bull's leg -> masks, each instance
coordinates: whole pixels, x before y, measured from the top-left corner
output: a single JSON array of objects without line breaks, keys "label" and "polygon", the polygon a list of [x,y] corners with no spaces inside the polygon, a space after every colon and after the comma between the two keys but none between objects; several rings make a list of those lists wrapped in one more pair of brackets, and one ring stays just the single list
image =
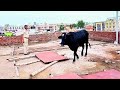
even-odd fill
[{"label": "bull's leg", "polygon": [[74,57],[73,62],[75,62],[76,51],[74,51]]},{"label": "bull's leg", "polygon": [[79,57],[76,52],[77,59],[79,59]]},{"label": "bull's leg", "polygon": [[74,57],[73,62],[75,62],[75,57],[76,55],[78,60],[79,58],[79,56],[77,54],[77,50],[78,49],[74,50]]},{"label": "bull's leg", "polygon": [[74,50],[74,55],[73,64],[75,61],[75,55],[76,57],[75,53],[76,53]]},{"label": "bull's leg", "polygon": [[83,56],[84,44],[82,46],[81,56]]},{"label": "bull's leg", "polygon": [[88,46],[88,41],[86,44],[86,51],[85,56],[87,56],[87,52]]}]

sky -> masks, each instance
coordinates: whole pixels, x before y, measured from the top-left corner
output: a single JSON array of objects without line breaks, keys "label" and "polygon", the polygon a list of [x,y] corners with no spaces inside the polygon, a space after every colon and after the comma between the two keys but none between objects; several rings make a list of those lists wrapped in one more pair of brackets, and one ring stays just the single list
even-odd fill
[{"label": "sky", "polygon": [[[77,23],[77,21],[82,20],[85,22],[94,22],[105,21],[107,18],[112,17],[116,17],[116,11],[0,11],[0,25],[2,25],[2,26],[6,24],[15,25],[33,24],[35,22],[40,23],[38,24],[43,23],[50,23],[54,24],[61,23]],[[120,16],[120,11],[119,14]]]}]

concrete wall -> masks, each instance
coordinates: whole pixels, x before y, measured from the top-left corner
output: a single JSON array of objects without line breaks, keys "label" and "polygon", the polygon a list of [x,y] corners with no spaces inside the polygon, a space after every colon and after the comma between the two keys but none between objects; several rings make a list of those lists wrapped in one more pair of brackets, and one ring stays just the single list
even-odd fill
[{"label": "concrete wall", "polygon": [[[116,37],[116,33],[114,32],[103,32],[93,31],[89,31],[89,38],[93,40],[103,41],[108,42],[114,43]],[[53,33],[44,34],[36,35],[30,35],[30,37],[29,44],[39,42],[37,43],[49,42],[47,41],[57,40],[59,35],[61,35],[61,32],[57,32]],[[0,45],[8,45],[15,44],[22,45],[22,36],[17,36],[15,37],[0,37]],[[119,33],[119,44],[120,42],[120,31]]]}]

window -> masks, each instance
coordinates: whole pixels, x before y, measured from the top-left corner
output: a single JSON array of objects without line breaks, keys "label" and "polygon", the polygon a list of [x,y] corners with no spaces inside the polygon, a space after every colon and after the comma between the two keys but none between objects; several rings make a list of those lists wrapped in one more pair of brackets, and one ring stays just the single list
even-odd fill
[{"label": "window", "polygon": [[31,26],[31,29],[35,29],[35,26]]},{"label": "window", "polygon": [[49,28],[52,28],[52,26],[49,26]]},{"label": "window", "polygon": [[42,28],[38,27],[39,30]]},{"label": "window", "polygon": [[101,25],[99,24],[97,24],[97,30],[101,30]]}]

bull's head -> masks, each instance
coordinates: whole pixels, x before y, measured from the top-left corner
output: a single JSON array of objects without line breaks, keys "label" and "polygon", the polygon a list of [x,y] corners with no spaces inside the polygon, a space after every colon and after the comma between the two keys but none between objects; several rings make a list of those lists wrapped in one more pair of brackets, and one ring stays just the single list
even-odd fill
[{"label": "bull's head", "polygon": [[58,37],[58,39],[63,39],[64,38],[65,40],[66,36],[66,33],[62,33],[61,36]]},{"label": "bull's head", "polygon": [[67,45],[65,44],[66,40],[66,33],[62,33],[61,36],[60,36],[57,38],[62,40],[61,45]]},{"label": "bull's head", "polygon": [[59,36],[58,39],[62,39],[62,36]]},{"label": "bull's head", "polygon": [[66,33],[62,33],[62,35],[58,37],[58,39],[62,39],[62,40],[61,44],[64,45],[68,45],[70,42],[72,38],[73,40],[73,35],[71,33],[67,33],[66,35]]}]

